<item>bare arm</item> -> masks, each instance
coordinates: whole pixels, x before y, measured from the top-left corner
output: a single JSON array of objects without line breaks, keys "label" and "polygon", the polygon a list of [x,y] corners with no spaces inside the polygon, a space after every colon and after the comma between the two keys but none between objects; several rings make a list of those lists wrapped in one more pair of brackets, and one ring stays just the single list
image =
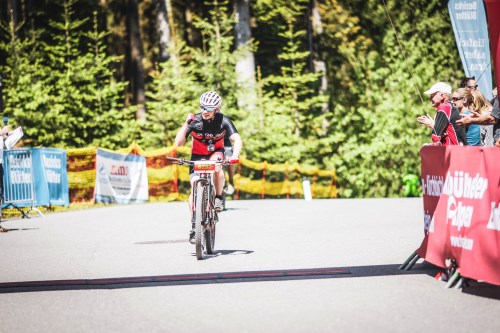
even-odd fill
[{"label": "bare arm", "polygon": [[496,120],[494,117],[489,114],[479,114],[475,112],[470,116],[467,116],[460,119],[455,122],[460,126],[465,127],[471,124],[486,125],[491,125],[495,124]]},{"label": "bare arm", "polygon": [[240,135],[237,133],[233,133],[235,134],[231,135],[229,139],[230,139],[233,144],[233,157],[238,158],[240,153],[242,149],[242,141]]},{"label": "bare arm", "polygon": [[179,147],[183,145],[186,141],[186,135],[188,127],[188,125],[186,121],[178,131],[175,138],[174,145],[174,146]]}]

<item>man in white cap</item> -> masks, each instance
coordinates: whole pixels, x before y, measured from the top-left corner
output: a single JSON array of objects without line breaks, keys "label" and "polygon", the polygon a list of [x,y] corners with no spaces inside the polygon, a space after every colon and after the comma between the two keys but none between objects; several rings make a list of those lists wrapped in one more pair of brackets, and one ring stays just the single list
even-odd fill
[{"label": "man in white cap", "polygon": [[442,82],[437,82],[428,90],[423,93],[429,95],[433,106],[436,110],[436,114],[434,120],[426,114],[417,118],[417,121],[433,130],[432,137],[433,144],[438,145],[466,145],[467,143],[464,129],[457,125],[455,122],[461,118],[458,110],[449,102],[452,89],[449,84]]}]

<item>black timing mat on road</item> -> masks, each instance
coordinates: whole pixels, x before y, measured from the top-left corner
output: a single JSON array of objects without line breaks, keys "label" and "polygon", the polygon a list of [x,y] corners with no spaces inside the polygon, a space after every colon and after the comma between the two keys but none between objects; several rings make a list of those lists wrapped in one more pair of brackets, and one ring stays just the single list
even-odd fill
[{"label": "black timing mat on road", "polygon": [[9,282],[0,283],[0,293],[9,293],[39,291],[64,290],[97,289],[110,289],[173,285],[192,284],[222,283],[239,282],[301,279],[328,278],[343,274],[350,274],[350,270],[343,268],[331,268],[325,268],[255,271],[210,273],[154,276],[125,277],[94,279],[55,280],[37,281]]}]

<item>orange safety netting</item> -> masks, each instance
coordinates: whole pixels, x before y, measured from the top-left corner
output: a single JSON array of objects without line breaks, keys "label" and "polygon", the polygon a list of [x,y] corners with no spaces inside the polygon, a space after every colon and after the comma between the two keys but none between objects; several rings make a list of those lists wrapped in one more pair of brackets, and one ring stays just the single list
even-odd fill
[{"label": "orange safety netting", "polygon": [[[255,162],[242,157],[236,168],[234,177],[235,199],[256,198],[299,198],[304,196],[302,180],[307,178],[311,183],[312,198],[336,198],[336,174],[334,170],[320,170],[316,168],[308,168],[294,164],[270,164],[266,162]],[[189,168],[174,164],[167,161],[166,157],[173,157],[190,158],[190,151],[189,147],[168,147],[149,151],[145,151],[134,142],[129,147],[115,151],[122,154],[135,154],[145,156],[148,176],[150,201],[163,201],[186,200],[189,193]],[[95,182],[96,146],[91,148],[73,149],[67,149],[67,160],[70,202],[85,201],[92,201]]]}]

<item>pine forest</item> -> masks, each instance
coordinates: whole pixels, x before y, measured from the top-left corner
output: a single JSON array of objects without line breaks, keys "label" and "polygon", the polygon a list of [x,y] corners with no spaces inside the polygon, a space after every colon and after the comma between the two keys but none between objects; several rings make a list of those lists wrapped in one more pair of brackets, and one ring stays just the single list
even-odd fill
[{"label": "pine forest", "polygon": [[447,9],[447,1],[441,0],[114,0],[2,0],[0,7],[0,75],[3,116],[8,116],[10,126],[22,126],[25,134],[23,146],[35,147],[78,148],[95,146],[111,149],[127,147],[135,140],[144,150],[172,146],[177,131],[189,113],[199,113],[199,96],[206,90],[216,90],[223,98],[222,112],[233,120],[243,140],[243,156],[254,161],[273,163],[293,163],[336,171],[339,198],[397,197],[402,195],[402,178],[409,173],[420,173],[419,149],[430,140],[430,131],[416,122],[418,115],[433,113],[431,103],[423,92],[437,81],[449,82],[455,89],[464,76]]}]

